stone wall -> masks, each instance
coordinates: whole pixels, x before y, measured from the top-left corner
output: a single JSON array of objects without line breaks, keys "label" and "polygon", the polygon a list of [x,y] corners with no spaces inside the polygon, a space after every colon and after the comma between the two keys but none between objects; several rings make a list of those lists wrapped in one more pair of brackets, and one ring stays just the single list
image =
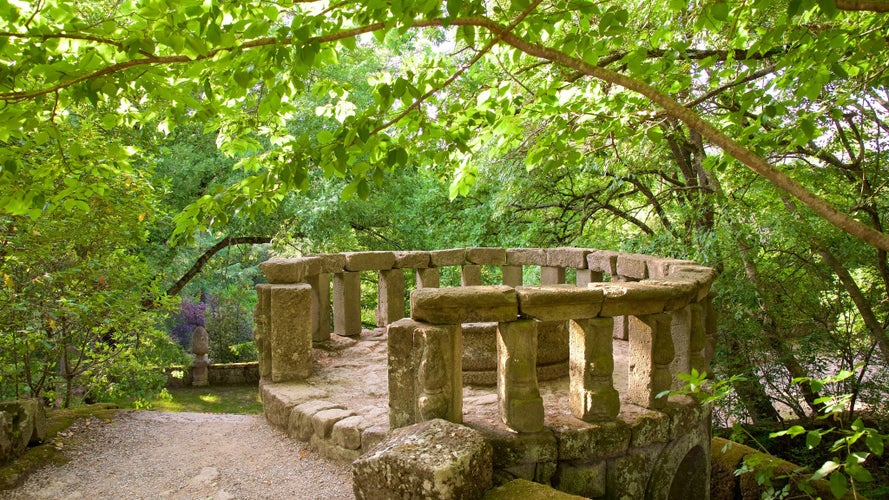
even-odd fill
[{"label": "stone wall", "polygon": [[[243,363],[211,364],[207,366],[207,374],[209,386],[243,385],[246,384],[256,384],[260,381],[259,372],[259,362],[247,362]],[[172,367],[165,370],[168,380],[166,384],[166,388],[174,388],[191,387],[193,382],[191,370],[185,370],[181,367]],[[182,378],[177,378],[172,375],[174,371],[182,373]]]},{"label": "stone wall", "polygon": [[[710,303],[715,270],[686,261],[579,248],[533,249],[471,248],[420,252],[363,252],[266,261],[261,267],[270,283],[258,286],[255,338],[259,349],[264,402],[270,422],[287,427],[307,420],[306,431],[313,443],[332,436],[338,424],[356,416],[344,407],[317,408],[303,399],[295,400],[281,395],[287,383],[306,380],[312,375],[312,344],[330,339],[329,318],[333,317],[334,335],[354,337],[361,333],[359,273],[374,270],[378,275],[377,326],[388,326],[389,430],[438,418],[463,424],[463,385],[467,370],[463,329],[482,328],[490,332],[485,355],[492,356],[499,409],[499,418],[491,422],[466,421],[492,444],[494,473],[504,480],[517,477],[552,484],[562,490],[595,498],[686,498],[706,496],[709,489],[709,410],[689,399],[656,397],[659,393],[680,386],[677,373],[708,370],[716,324]],[[560,408],[545,408],[539,387],[542,352],[568,366],[568,396]],[[622,394],[614,386],[613,338],[629,342],[628,383]],[[440,288],[440,267],[460,266],[462,279],[461,287]],[[500,267],[504,285],[480,286],[481,266]],[[416,273],[418,288],[410,292],[410,318],[404,317],[404,272]],[[540,284],[524,286],[522,266],[540,266]],[[347,455],[354,458],[369,449],[362,442],[367,429],[354,429],[358,445]],[[540,334],[555,323],[566,333],[554,340]],[[560,342],[568,347],[567,360],[551,353],[558,351]],[[566,269],[572,269],[577,282],[565,285]]]}]

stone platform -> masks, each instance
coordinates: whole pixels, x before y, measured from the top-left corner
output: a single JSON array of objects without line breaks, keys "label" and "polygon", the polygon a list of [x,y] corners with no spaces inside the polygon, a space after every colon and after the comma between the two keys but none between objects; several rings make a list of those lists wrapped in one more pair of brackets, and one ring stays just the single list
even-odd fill
[{"label": "stone platform", "polygon": [[[539,433],[519,434],[511,430],[501,421],[496,386],[465,385],[463,389],[463,423],[483,433],[494,447],[494,485],[518,478],[550,484],[562,490],[592,498],[621,493],[630,498],[644,498],[648,481],[661,480],[669,484],[681,464],[704,467],[708,464],[686,459],[696,446],[709,446],[708,418],[698,406],[674,397],[664,409],[653,410],[637,406],[622,397],[620,414],[615,419],[589,423],[574,417],[569,410],[568,376],[539,383],[545,410],[545,430]],[[312,376],[303,382],[261,383],[261,393],[267,419],[293,438],[309,442],[322,456],[350,463],[385,438],[389,428],[386,329],[362,330],[360,337],[352,338],[331,335],[330,341],[314,344]],[[623,395],[627,394],[628,372],[628,341],[614,340],[614,387]],[[707,485],[699,485],[700,491],[707,491]]]}]

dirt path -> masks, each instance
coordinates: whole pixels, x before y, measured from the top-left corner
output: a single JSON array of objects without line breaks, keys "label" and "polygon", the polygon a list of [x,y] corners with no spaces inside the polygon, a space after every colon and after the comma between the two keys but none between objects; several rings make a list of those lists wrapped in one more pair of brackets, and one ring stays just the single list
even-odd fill
[{"label": "dirt path", "polygon": [[349,466],[330,462],[310,450],[305,443],[294,441],[271,428],[261,416],[121,411],[112,421],[82,420],[70,428],[63,444],[72,460],[61,467],[47,467],[34,473],[18,489],[0,493],[0,498],[23,499],[164,498],[187,499],[207,498],[218,499],[353,499]]}]

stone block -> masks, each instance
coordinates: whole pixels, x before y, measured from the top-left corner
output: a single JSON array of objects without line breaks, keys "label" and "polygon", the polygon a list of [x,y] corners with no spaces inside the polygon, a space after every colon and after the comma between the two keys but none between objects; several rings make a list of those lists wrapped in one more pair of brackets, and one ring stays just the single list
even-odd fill
[{"label": "stone block", "polygon": [[312,287],[312,338],[313,342],[322,342],[330,339],[330,274],[323,273],[307,277],[306,282]]},{"label": "stone block", "polygon": [[321,268],[321,260],[315,257],[302,257],[300,258],[275,258],[267,260],[259,265],[260,269],[266,277],[267,281],[271,284],[290,284],[303,282],[307,276],[318,274]]},{"label": "stone block", "polygon": [[343,272],[346,259],[344,255],[339,253],[334,254],[314,254],[309,256],[311,257],[319,259],[320,265],[320,273],[330,274],[333,273]]},{"label": "stone block", "polygon": [[416,289],[425,288],[440,288],[440,271],[436,268],[428,268],[424,269],[416,269]]},{"label": "stone block", "polygon": [[323,411],[334,410],[345,411],[344,407],[338,404],[323,400],[312,400],[296,405],[290,410],[289,423],[287,430],[288,435],[303,441],[308,441],[315,432],[313,420],[316,414]]},{"label": "stone block", "polygon": [[514,265],[505,265],[501,267],[502,273],[502,279],[503,285],[514,287],[521,286],[523,283],[523,267]]},{"label": "stone block", "polygon": [[521,433],[539,432],[543,429],[544,411],[538,385],[536,367],[537,355],[537,323],[533,320],[520,320],[509,322],[503,322],[498,325],[497,338],[498,377],[497,384],[501,420],[510,428]]},{"label": "stone block", "polygon": [[378,327],[386,326],[404,317],[405,304],[404,295],[405,284],[404,275],[404,271],[400,269],[393,269],[391,270],[381,270],[378,274],[378,304],[376,310],[376,323]]},{"label": "stone block", "polygon": [[362,329],[361,321],[360,278],[360,272],[343,272],[334,274],[334,291],[333,295],[334,301],[334,333],[341,336],[359,336]]},{"label": "stone block", "polygon": [[318,436],[326,439],[330,437],[334,424],[344,419],[354,415],[354,413],[346,409],[337,409],[333,408],[316,412],[311,418],[314,434]]},{"label": "stone block", "polygon": [[356,500],[369,500],[403,498],[446,499],[480,499],[492,485],[492,454],[491,447],[478,432],[467,427],[438,419],[394,430],[390,436],[355,461],[352,468],[353,488]]},{"label": "stone block", "polygon": [[363,416],[354,415],[335,422],[331,430],[331,439],[334,444],[343,448],[357,450],[361,448],[362,442],[362,432],[371,424]]},{"label": "stone block", "polygon": [[670,274],[663,280],[667,282],[683,282],[692,284],[696,293],[694,297],[694,301],[703,301],[710,292],[712,284],[718,276],[717,271],[709,267],[694,265],[677,265],[670,268]]},{"label": "stone block", "polygon": [[555,267],[541,266],[540,271],[540,285],[555,285],[564,284],[566,281],[565,268],[559,267]]},{"label": "stone block", "polygon": [[270,318],[269,339],[271,358],[271,378],[273,382],[279,382],[295,380],[303,380],[311,374],[312,362],[312,290],[309,284],[293,284],[291,285],[273,285],[270,289]]},{"label": "stone block", "polygon": [[270,290],[273,285],[265,284],[260,284],[255,287],[257,294],[257,303],[254,312],[254,341],[257,347],[257,355],[259,366],[259,377],[265,379],[271,379],[271,355],[270,332]]},{"label": "stone block", "polygon": [[411,294],[411,317],[419,321],[436,324],[457,324],[471,322],[499,322],[516,320],[518,313],[518,303],[514,289],[506,286],[485,286],[436,289],[416,289]]},{"label": "stone block", "polygon": [[22,454],[29,444],[36,444],[42,442],[46,436],[46,421],[45,410],[42,403],[39,399],[22,399],[0,402],[0,462],[4,458],[17,456]]},{"label": "stone block", "polygon": [[620,410],[620,396],[613,386],[613,348],[612,344],[613,322],[610,318],[596,318],[581,320],[572,320],[569,324],[570,354],[571,358],[569,368],[569,409],[574,416],[586,422],[616,417]]},{"label": "stone block", "polygon": [[538,248],[511,248],[506,250],[507,261],[507,265],[517,266],[528,265],[547,266],[547,259],[545,250]]},{"label": "stone block", "polygon": [[623,277],[639,280],[648,278],[647,260],[650,258],[646,255],[636,254],[620,254],[617,258],[616,268],[617,272],[616,274]]},{"label": "stone block", "polygon": [[430,266],[433,267],[458,266],[465,264],[465,249],[460,248],[458,249],[450,249],[430,251]]},{"label": "stone block", "polygon": [[524,317],[533,318],[542,321],[550,321],[592,318],[598,316],[604,297],[602,289],[578,288],[571,285],[562,286],[516,287],[516,293],[519,305],[519,314]]},{"label": "stone block", "polygon": [[670,286],[654,282],[646,281],[644,282],[597,283],[589,283],[588,288],[602,290],[605,298],[599,316],[605,316],[645,315],[664,312],[667,302],[673,298],[673,291]]},{"label": "stone block", "polygon": [[575,495],[557,490],[549,486],[525,479],[515,479],[490,490],[484,495],[483,500],[515,500],[519,499],[528,500],[583,500],[585,497]]},{"label": "stone block", "polygon": [[484,265],[493,265],[498,266],[505,265],[507,261],[506,250],[502,248],[480,247],[470,247],[466,249],[466,261],[473,264]]},{"label": "stone block", "polygon": [[475,428],[484,435],[486,441],[492,446],[493,454],[493,468],[507,468],[519,464],[534,464],[542,462],[553,462],[558,460],[558,445],[555,437],[549,429],[534,433],[515,433],[501,426],[484,426]]},{"label": "stone block", "polygon": [[392,268],[401,268],[424,269],[429,267],[430,263],[430,256],[429,252],[421,251],[411,251],[407,252],[394,252],[395,258],[395,262]]},{"label": "stone block", "polygon": [[559,460],[597,460],[624,454],[628,448],[631,437],[630,427],[620,420],[609,420],[590,423],[564,425],[555,422],[551,427],[557,439],[559,450]]},{"label": "stone block", "polygon": [[696,263],[692,261],[667,258],[650,257],[647,262],[648,272],[648,277],[652,279],[664,279],[671,273],[671,269],[678,265],[696,265]]},{"label": "stone block", "polygon": [[482,370],[491,371],[496,371],[496,337],[497,323],[487,322],[483,323],[463,323],[462,328],[462,342],[463,346],[462,361],[462,370],[467,371],[478,371]]},{"label": "stone block", "polygon": [[619,417],[630,426],[631,436],[630,447],[643,447],[655,443],[667,443],[671,438],[671,418],[668,414],[652,410],[644,410],[633,408],[633,411],[623,412]]},{"label": "stone block", "polygon": [[391,324],[388,329],[388,363],[389,419],[390,427],[394,429],[433,418],[444,418],[458,423],[462,421],[462,372],[460,368],[462,347],[460,325],[434,325],[421,323],[408,318]]},{"label": "stone block", "polygon": [[465,287],[470,286],[481,286],[482,284],[481,265],[468,264],[461,266],[461,286]]},{"label": "stone block", "polygon": [[363,430],[361,436],[361,451],[367,451],[374,447],[385,439],[389,432],[389,426],[384,424],[375,424]]},{"label": "stone block", "polygon": [[576,272],[576,286],[580,288],[587,288],[588,284],[591,283],[602,282],[603,278],[603,273],[599,271],[594,271],[587,269],[578,269]]},{"label": "stone block", "polygon": [[608,461],[606,481],[606,486],[609,498],[616,498],[637,499],[646,498],[646,491],[649,477],[652,471],[654,458],[644,453],[634,452]]},{"label": "stone block", "polygon": [[546,255],[547,257],[546,266],[553,267],[558,267],[580,269],[588,269],[587,256],[593,251],[590,249],[577,248],[569,247],[546,248]]},{"label": "stone block", "polygon": [[356,272],[370,270],[385,270],[392,269],[395,263],[395,253],[386,251],[374,251],[370,252],[346,252],[342,254],[345,256],[345,261],[344,270]]},{"label": "stone block", "polygon": [[612,277],[618,274],[617,271],[617,258],[619,254],[618,252],[603,250],[594,250],[589,254],[587,256],[587,266],[591,270],[610,274]]},{"label": "stone block", "polygon": [[560,462],[553,479],[553,485],[563,492],[579,495],[585,498],[594,498],[603,497],[606,493],[607,461],[601,460],[593,462]]},{"label": "stone block", "polygon": [[670,316],[666,314],[639,316],[629,316],[629,371],[627,399],[637,405],[648,408],[663,408],[667,402],[667,397],[656,397],[662,392],[670,389],[671,381],[669,366],[675,356],[670,329]]},{"label": "stone block", "polygon": [[360,450],[347,449],[337,445],[330,439],[325,439],[317,435],[311,435],[310,443],[312,447],[322,456],[331,460],[337,461],[341,463],[348,464],[359,458],[361,454]]},{"label": "stone block", "polygon": [[672,378],[671,389],[676,390],[682,388],[685,383],[676,376],[681,373],[690,373],[690,352],[692,321],[691,307],[686,307],[682,309],[668,313],[671,319],[670,328],[674,349],[674,357],[670,364],[670,371]]},{"label": "stone block", "polygon": [[567,363],[569,359],[569,341],[568,322],[564,321],[537,321],[537,364],[538,368],[558,363]]}]

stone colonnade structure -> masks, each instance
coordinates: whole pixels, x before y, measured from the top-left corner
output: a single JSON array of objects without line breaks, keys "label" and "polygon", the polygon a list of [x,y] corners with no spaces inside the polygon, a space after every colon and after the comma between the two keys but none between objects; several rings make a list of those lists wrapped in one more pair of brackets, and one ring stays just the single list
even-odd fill
[{"label": "stone colonnade structure", "polygon": [[[259,298],[255,315],[262,381],[273,384],[308,379],[312,369],[312,343],[329,339],[331,314],[336,335],[353,336],[361,334],[360,272],[375,271],[378,275],[377,326],[388,326],[389,428],[393,429],[438,418],[463,424],[464,330],[487,324],[496,341],[496,383],[501,422],[491,425],[467,421],[493,444],[495,472],[552,484],[560,489],[590,497],[668,498],[705,497],[708,490],[710,438],[709,411],[690,399],[658,397],[661,392],[681,386],[676,374],[695,370],[708,371],[715,327],[710,288],[717,272],[689,261],[581,248],[526,249],[468,248],[421,252],[361,252],[271,260],[260,265],[270,283],[257,286]],[[554,324],[567,325],[568,411],[547,415],[539,388],[538,333]],[[616,337],[629,342],[628,381],[623,395],[614,386],[613,341]],[[440,288],[440,268],[459,265],[463,286]],[[503,285],[481,286],[482,265],[500,268]],[[410,293],[410,315],[405,318],[405,272],[415,273],[417,289]],[[540,285],[523,285],[523,266],[540,266]],[[577,282],[565,285],[566,269],[572,269]],[[333,302],[329,299],[332,276]]]}]

